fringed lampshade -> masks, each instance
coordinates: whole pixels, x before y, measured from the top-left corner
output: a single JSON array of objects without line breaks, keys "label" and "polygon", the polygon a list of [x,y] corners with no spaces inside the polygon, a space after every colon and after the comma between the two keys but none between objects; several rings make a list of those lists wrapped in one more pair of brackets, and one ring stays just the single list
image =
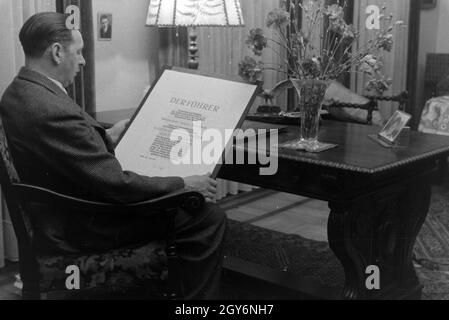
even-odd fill
[{"label": "fringed lampshade", "polygon": [[[229,27],[236,26],[244,26],[243,16],[239,0],[150,0],[146,24],[147,26],[170,27],[186,27],[209,26]],[[194,31],[190,36],[189,53],[189,67],[195,70],[198,66],[198,58],[195,53],[198,51],[197,40],[197,36]]]},{"label": "fringed lampshade", "polygon": [[239,0],[151,0],[149,7],[146,24],[149,26],[170,27],[177,26],[221,26],[225,27],[234,26],[240,26],[244,25],[241,7]]}]

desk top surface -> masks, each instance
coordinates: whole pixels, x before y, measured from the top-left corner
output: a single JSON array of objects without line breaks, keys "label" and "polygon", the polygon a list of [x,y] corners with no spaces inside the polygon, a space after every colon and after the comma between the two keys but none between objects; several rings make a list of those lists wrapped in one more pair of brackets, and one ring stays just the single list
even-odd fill
[{"label": "desk top surface", "polygon": [[[323,142],[337,144],[339,147],[316,154],[286,149],[279,149],[279,159],[289,160],[362,173],[377,173],[408,165],[412,163],[449,154],[449,137],[415,132],[411,132],[409,147],[405,148],[389,149],[370,139],[368,135],[375,134],[379,131],[378,127],[330,121],[323,121],[320,130],[319,140]],[[136,109],[124,109],[97,113],[97,120],[102,123],[111,124],[127,118],[131,118]],[[299,128],[295,126],[290,126],[279,137],[280,143],[299,138]],[[269,123],[266,128],[270,128]]]}]

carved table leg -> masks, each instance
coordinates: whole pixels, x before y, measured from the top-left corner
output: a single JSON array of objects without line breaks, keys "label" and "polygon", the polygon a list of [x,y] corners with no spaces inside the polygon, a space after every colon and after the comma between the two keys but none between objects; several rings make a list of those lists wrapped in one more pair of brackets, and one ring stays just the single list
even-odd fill
[{"label": "carved table leg", "polygon": [[[421,288],[412,263],[413,249],[418,234],[425,220],[430,202],[431,190],[429,177],[424,175],[406,183],[391,186],[349,203],[330,202],[331,213],[328,224],[328,235],[330,247],[342,264],[345,272],[345,284],[343,294],[343,299],[416,299],[421,297]],[[369,290],[366,285],[367,279],[371,274],[366,272],[367,266],[378,266],[380,273],[380,288]]]}]

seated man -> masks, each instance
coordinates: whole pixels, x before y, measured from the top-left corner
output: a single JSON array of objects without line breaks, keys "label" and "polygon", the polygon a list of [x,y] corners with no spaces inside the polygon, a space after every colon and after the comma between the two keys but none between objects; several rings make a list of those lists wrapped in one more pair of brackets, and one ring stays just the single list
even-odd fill
[{"label": "seated man", "polygon": [[[116,203],[140,202],[188,187],[194,188],[203,193],[207,201],[211,202],[216,192],[216,182],[207,176],[179,177],[147,177],[123,170],[114,155],[114,145],[127,123],[123,122],[106,131],[68,96],[65,87],[72,83],[81,66],[86,63],[83,57],[83,40],[80,31],[66,29],[67,15],[49,12],[36,14],[26,21],[19,35],[26,57],[25,65],[4,93],[0,105],[0,113],[18,174],[23,182],[42,186],[58,192],[88,199]],[[30,218],[36,231],[34,244],[41,252],[56,253],[76,253],[97,250],[107,250],[124,246],[142,245],[158,239],[165,239],[165,220],[158,218],[151,212],[140,215],[100,215],[95,213],[69,212],[52,208],[33,207]],[[187,213],[180,209],[175,222],[175,228],[185,290],[186,299],[202,299],[217,298],[222,259],[221,246],[226,227],[226,217],[218,207],[208,203],[201,212]]]}]

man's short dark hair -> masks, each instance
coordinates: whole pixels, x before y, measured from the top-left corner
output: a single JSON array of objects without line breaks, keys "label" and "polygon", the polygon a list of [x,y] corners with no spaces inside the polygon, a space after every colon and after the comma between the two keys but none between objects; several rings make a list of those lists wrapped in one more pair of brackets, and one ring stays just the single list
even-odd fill
[{"label": "man's short dark hair", "polygon": [[103,15],[100,17],[100,21],[105,20],[103,19],[107,19],[109,23],[109,17],[107,15]]},{"label": "man's short dark hair", "polygon": [[19,34],[19,38],[26,56],[35,57],[41,57],[50,45],[57,42],[65,45],[73,40],[71,30],[67,28],[66,23],[67,19],[71,16],[69,14],[65,14],[53,12],[44,12],[42,13],[37,13],[28,19],[23,26]]}]

